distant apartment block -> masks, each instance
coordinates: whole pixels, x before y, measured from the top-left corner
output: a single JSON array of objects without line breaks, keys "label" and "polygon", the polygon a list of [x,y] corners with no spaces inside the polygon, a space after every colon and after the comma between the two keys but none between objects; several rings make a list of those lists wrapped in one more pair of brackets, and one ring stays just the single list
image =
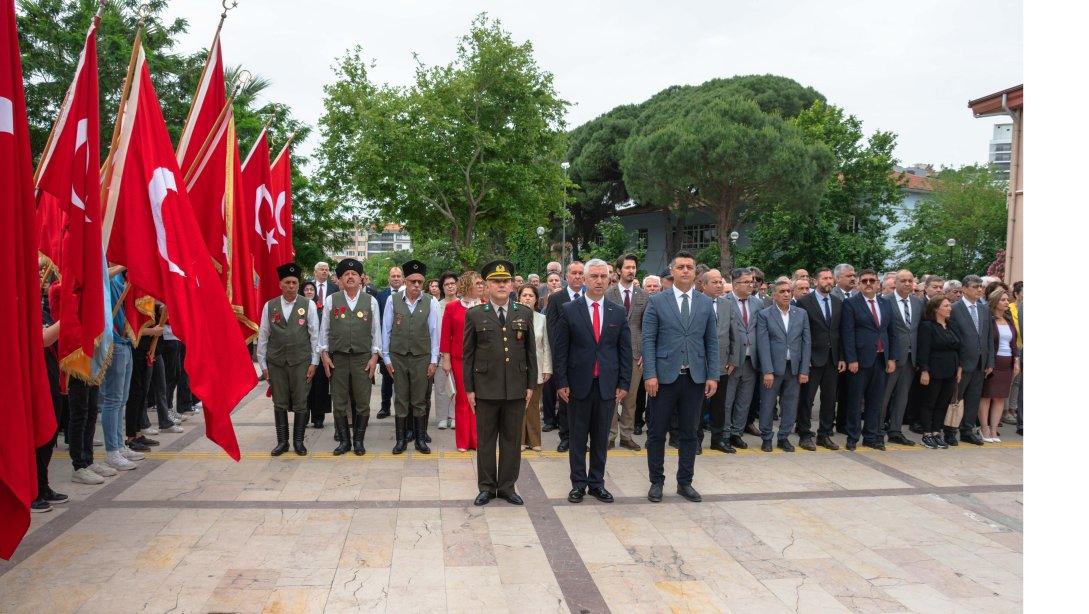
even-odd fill
[{"label": "distant apartment block", "polygon": [[403,230],[402,226],[394,224],[388,224],[380,232],[374,228],[356,228],[352,233],[350,243],[333,257],[338,260],[347,257],[363,259],[396,251],[409,251],[413,248],[410,235]]},{"label": "distant apartment block", "polygon": [[992,137],[989,146],[988,160],[991,166],[996,172],[999,178],[1007,181],[1009,178],[1012,150],[1013,123],[1007,123],[994,124]]}]

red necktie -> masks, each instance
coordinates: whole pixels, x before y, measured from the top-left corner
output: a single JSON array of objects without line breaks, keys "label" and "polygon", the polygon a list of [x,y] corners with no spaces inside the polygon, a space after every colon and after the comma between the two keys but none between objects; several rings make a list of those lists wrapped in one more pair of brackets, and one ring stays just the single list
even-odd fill
[{"label": "red necktie", "polygon": [[[592,302],[593,307],[592,326],[593,326],[595,342],[599,342],[600,338],[600,329],[601,323],[600,319],[599,306],[597,302]],[[598,377],[599,371],[599,365],[595,360],[594,373],[594,378]]]},{"label": "red necktie", "polygon": [[880,324],[877,312],[875,305],[875,301],[873,299],[869,299],[872,315],[879,334],[877,348],[877,352],[879,353],[883,352],[883,346],[882,342],[880,338]]},{"label": "red necktie", "polygon": [[324,305],[324,288],[325,282],[321,282],[318,287],[318,305]]},{"label": "red necktie", "polygon": [[624,299],[624,305],[626,314],[630,315],[631,302],[630,301],[630,290],[626,289]]},{"label": "red necktie", "polygon": [[743,310],[743,321],[747,329],[748,324],[747,301],[743,300],[741,302]]}]

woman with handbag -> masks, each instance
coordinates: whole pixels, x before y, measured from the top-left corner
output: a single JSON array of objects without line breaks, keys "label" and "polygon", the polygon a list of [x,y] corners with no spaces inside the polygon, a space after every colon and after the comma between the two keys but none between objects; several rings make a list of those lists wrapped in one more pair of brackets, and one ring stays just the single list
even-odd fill
[{"label": "woman with handbag", "polygon": [[1018,335],[1009,310],[1009,302],[1006,290],[998,288],[988,296],[987,303],[992,313],[992,336],[994,340],[994,347],[990,349],[995,353],[993,371],[984,381],[979,408],[979,422],[981,429],[981,436],[986,443],[1000,443],[998,432],[1006,401],[1010,394],[1013,379],[1020,372],[1019,353],[1017,345]]},{"label": "woman with handbag", "polygon": [[949,299],[940,294],[928,302],[918,331],[917,348],[917,358],[920,375],[916,383],[918,387],[914,396],[920,404],[918,415],[923,428],[922,444],[928,449],[944,449],[948,447],[942,433],[943,424],[953,420],[959,426],[959,416],[946,417],[947,411],[956,411],[950,407],[962,374],[962,368],[959,362],[960,339],[948,323],[952,308]]}]

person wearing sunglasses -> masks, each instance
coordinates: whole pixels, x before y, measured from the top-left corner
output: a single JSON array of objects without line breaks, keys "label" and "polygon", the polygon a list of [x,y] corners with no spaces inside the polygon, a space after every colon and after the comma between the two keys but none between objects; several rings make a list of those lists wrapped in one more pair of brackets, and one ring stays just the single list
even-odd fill
[{"label": "person wearing sunglasses", "polygon": [[[841,322],[841,336],[848,369],[848,398],[846,422],[847,432],[846,450],[854,451],[860,438],[865,446],[878,450],[885,450],[880,424],[882,417],[881,405],[883,400],[887,374],[896,370],[897,338],[889,332],[893,317],[891,306],[878,296],[879,280],[877,273],[871,269],[863,269],[858,277],[861,292],[844,301]],[[863,403],[865,407],[864,432],[863,427]]]}]

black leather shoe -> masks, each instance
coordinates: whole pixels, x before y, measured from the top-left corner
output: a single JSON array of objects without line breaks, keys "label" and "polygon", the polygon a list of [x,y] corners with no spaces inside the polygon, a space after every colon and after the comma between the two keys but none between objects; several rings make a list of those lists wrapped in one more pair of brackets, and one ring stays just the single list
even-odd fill
[{"label": "black leather shoe", "polygon": [[816,447],[813,436],[807,436],[800,439],[799,446],[803,449],[809,451],[816,451]]},{"label": "black leather shoe", "polygon": [[557,448],[557,452],[567,452],[569,449],[569,439],[561,439]]},{"label": "black leather shoe", "polygon": [[661,484],[652,484],[648,492],[648,500],[656,503],[662,501],[663,492],[663,488]]},{"label": "black leather shoe", "polygon": [[736,449],[728,443],[723,440],[713,441],[710,447],[711,449],[730,454],[736,453]]},{"label": "black leather shoe", "polygon": [[958,446],[959,444],[957,438],[956,431],[946,430],[943,434],[944,440],[948,446]]},{"label": "black leather shoe", "polygon": [[817,441],[817,445],[825,448],[831,450],[838,450],[839,447],[830,436],[818,436]]},{"label": "black leather shoe", "polygon": [[161,445],[158,440],[151,439],[141,434],[140,436],[135,438],[134,441],[144,445],[152,447]]},{"label": "black leather shoe", "polygon": [[556,427],[552,424],[547,423],[541,426],[543,427],[541,428],[542,432],[549,432],[554,431]]},{"label": "black leather shoe", "polygon": [[485,491],[481,491],[475,499],[474,502],[474,506],[481,506],[485,505],[493,499],[497,496],[493,493]]},{"label": "black leather shoe", "polygon": [[387,407],[387,409],[380,409],[376,416],[377,419],[381,419],[388,418],[390,415],[390,411]]},{"label": "black leather shoe", "polygon": [[795,448],[790,441],[786,438],[779,438],[778,441],[777,446],[785,452],[794,452]]},{"label": "black leather shoe", "polygon": [[894,433],[890,435],[889,434],[888,439],[889,443],[895,443],[900,445],[911,446],[915,446],[917,443],[907,438],[903,435],[899,433]]},{"label": "black leather shoe", "polygon": [[910,431],[916,434],[924,434],[923,426],[919,423],[912,423],[909,428]]},{"label": "black leather shoe", "polygon": [[364,440],[369,421],[369,415],[365,416],[355,415],[355,423],[353,426],[353,434],[352,441],[354,454],[358,456],[366,455],[366,452]]},{"label": "black leather shoe", "polygon": [[690,485],[678,485],[677,490],[677,494],[692,502],[701,502],[703,497]]},{"label": "black leather shoe", "polygon": [[773,452],[773,443],[769,440],[763,440],[761,446],[761,450],[764,452]]},{"label": "black leather shoe", "polygon": [[737,449],[747,449],[748,446],[741,436],[731,436],[729,441],[732,446]]},{"label": "black leather shoe", "polygon": [[970,433],[961,435],[961,440],[976,445],[981,446],[985,445],[980,435],[974,431]]},{"label": "black leather shoe", "polygon": [[150,446],[144,444],[135,439],[129,441],[125,444],[128,448],[134,451],[141,452],[146,452],[151,450]]},{"label": "black leather shoe", "polygon": [[514,505],[523,505],[525,501],[516,493],[512,492],[504,494],[498,496],[502,498]]},{"label": "black leather shoe", "polygon": [[426,430],[427,424],[427,420],[426,416],[418,416],[413,419],[415,424],[416,435],[415,446],[416,450],[424,454],[429,454],[432,452],[427,444],[428,437]]},{"label": "black leather shoe", "polygon": [[336,456],[340,456],[351,450],[351,438],[347,416],[344,415],[340,416],[334,416],[334,427],[336,432],[339,436],[339,443],[332,453]]},{"label": "black leather shoe", "polygon": [[877,450],[882,451],[886,450],[884,443],[880,441],[870,441],[872,442],[863,441],[863,446],[871,448]]},{"label": "black leather shoe", "polygon": [[395,445],[391,452],[394,454],[400,454],[404,452],[407,447],[406,430],[406,424],[407,418],[395,417]]},{"label": "black leather shoe", "polygon": [[581,503],[583,500],[585,495],[585,491],[580,488],[573,488],[569,493],[567,500],[572,503]]},{"label": "black leather shoe", "polygon": [[643,427],[639,425],[636,425],[633,430],[633,434],[638,435],[642,435],[643,433]]},{"label": "black leather shoe", "polygon": [[598,500],[604,503],[612,503],[614,499],[613,495],[610,493],[603,487],[590,487],[588,490],[590,494]]},{"label": "black leather shoe", "polygon": [[697,439],[696,444],[696,455],[702,455],[703,452],[702,439]]},{"label": "black leather shoe", "polygon": [[846,444],[846,450],[851,451],[855,451],[856,449],[856,442],[851,442],[853,441],[848,440]]}]

